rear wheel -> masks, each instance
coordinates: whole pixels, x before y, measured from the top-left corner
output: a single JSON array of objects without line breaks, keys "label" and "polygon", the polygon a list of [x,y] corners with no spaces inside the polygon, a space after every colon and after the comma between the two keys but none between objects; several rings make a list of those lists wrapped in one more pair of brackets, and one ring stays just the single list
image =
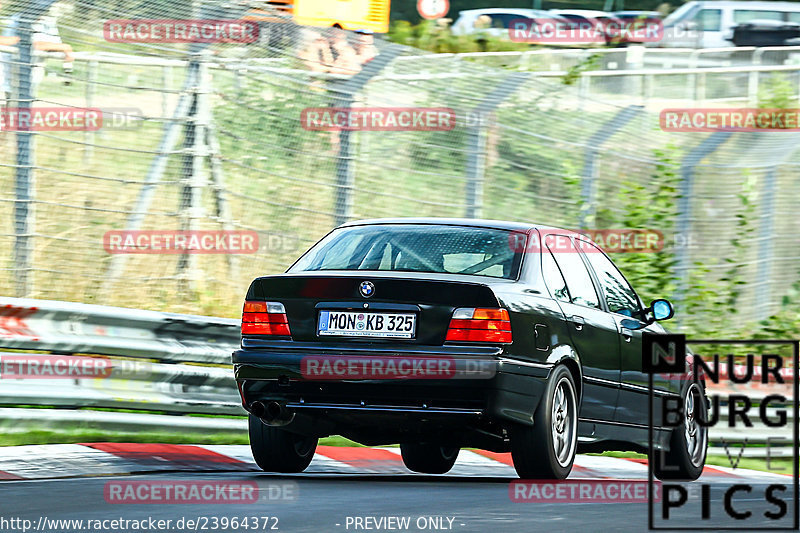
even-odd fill
[{"label": "rear wheel", "polygon": [[570,474],[577,448],[577,416],[578,410],[576,388],[570,371],[564,366],[557,366],[548,379],[544,395],[535,413],[533,426],[517,426],[512,429],[511,436],[512,459],[518,475],[524,479],[564,479]]},{"label": "rear wheel", "polygon": [[401,452],[403,461],[406,467],[411,470],[416,472],[430,474],[443,474],[448,472],[453,466],[459,454],[460,448],[456,447],[449,447],[432,444],[416,444],[400,444]]},{"label": "rear wheel", "polygon": [[654,464],[654,475],[661,480],[677,480],[694,481],[700,477],[705,463],[708,441],[708,427],[697,422],[707,420],[707,404],[703,387],[698,383],[692,382],[684,392],[683,405],[683,423],[674,428],[670,437],[670,450],[666,452],[655,451],[651,459]]},{"label": "rear wheel", "polygon": [[306,437],[275,427],[268,426],[252,414],[249,417],[249,437],[252,453],[256,463],[261,469],[268,472],[295,473],[304,471],[308,466],[313,458],[318,441],[317,437]]}]

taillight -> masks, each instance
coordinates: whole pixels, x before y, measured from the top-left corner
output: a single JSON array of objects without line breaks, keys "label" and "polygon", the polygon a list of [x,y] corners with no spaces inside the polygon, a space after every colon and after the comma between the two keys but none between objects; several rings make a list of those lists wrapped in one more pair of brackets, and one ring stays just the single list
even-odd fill
[{"label": "taillight", "polygon": [[500,343],[504,344],[512,342],[512,336],[510,318],[507,310],[500,308],[459,308],[454,311],[446,337],[446,341],[460,341],[494,343]]},{"label": "taillight", "polygon": [[252,301],[245,301],[243,309],[241,331],[242,335],[257,335],[290,336],[291,334],[285,309],[282,303],[276,302]]}]

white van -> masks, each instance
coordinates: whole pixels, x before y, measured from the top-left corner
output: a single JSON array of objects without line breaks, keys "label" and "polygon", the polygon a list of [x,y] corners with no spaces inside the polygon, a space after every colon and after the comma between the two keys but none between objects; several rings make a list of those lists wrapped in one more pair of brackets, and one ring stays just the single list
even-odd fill
[{"label": "white van", "polygon": [[730,47],[735,46],[730,40],[733,36],[733,28],[741,23],[758,20],[794,22],[800,23],[800,3],[759,1],[735,1],[713,0],[711,1],[690,1],[664,19],[664,35],[662,41],[653,45],[667,47],[686,47],[707,48]]}]

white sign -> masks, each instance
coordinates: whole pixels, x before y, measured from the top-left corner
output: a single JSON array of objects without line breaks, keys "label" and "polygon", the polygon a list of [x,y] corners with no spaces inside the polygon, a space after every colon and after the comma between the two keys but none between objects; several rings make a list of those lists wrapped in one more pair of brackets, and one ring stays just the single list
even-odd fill
[{"label": "white sign", "polygon": [[444,17],[448,12],[450,7],[449,0],[418,0],[417,5],[418,12],[423,18],[431,20]]}]

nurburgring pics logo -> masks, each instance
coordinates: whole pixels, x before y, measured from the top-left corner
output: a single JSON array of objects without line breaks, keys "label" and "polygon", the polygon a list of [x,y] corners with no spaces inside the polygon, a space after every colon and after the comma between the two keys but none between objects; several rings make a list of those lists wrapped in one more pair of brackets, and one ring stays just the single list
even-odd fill
[{"label": "nurburgring pics logo", "polygon": [[338,131],[342,130],[355,131],[451,131],[456,125],[456,115],[454,109],[441,107],[364,107],[360,108],[334,107],[320,107],[302,109],[300,120],[303,128],[310,131]]},{"label": "nurburgring pics logo", "polygon": [[490,379],[496,374],[495,362],[489,360],[467,359],[457,359],[447,356],[409,357],[391,356],[360,357],[354,356],[306,356],[301,359],[301,374],[305,379],[314,380],[362,379],[377,380],[430,379]]},{"label": "nurburgring pics logo", "polygon": [[105,233],[103,237],[103,248],[110,254],[252,254],[257,252],[259,248],[259,237],[257,232],[248,230],[124,230],[113,230]]},{"label": "nurburgring pics logo", "polygon": [[259,25],[256,21],[238,20],[188,19],[184,20],[174,19],[119,19],[105,21],[103,25],[103,34],[106,41],[117,43],[170,43],[174,44],[189,43],[232,43],[247,44],[257,42],[259,38]]},{"label": "nurburgring pics logo", "polygon": [[[738,430],[742,435],[740,440],[718,437],[734,472],[751,437],[759,452],[765,451],[768,470],[777,452],[770,448],[773,442],[780,441],[794,465],[793,476],[786,476],[785,481],[769,479],[756,483],[737,476],[729,485],[696,481],[687,483],[671,482],[661,484],[660,513],[655,513],[655,498],[649,504],[649,530],[719,530],[723,524],[727,530],[789,530],[798,528],[798,385],[796,373],[800,356],[800,342],[771,340],[688,340],[681,334],[657,334],[644,332],[642,338],[642,369],[649,377],[649,421],[651,462],[649,480],[652,484],[655,465],[667,476],[678,470],[664,450],[656,446],[656,429],[686,432],[686,435],[699,435],[713,426],[729,433]],[[792,356],[770,353],[755,354],[748,348],[745,356],[730,353],[722,358],[719,353],[722,346],[792,348]],[[654,375],[658,375],[662,387],[665,379],[674,380],[682,386],[680,395],[654,391]],[[739,456],[733,460],[729,444],[740,444]],[[759,433],[767,433],[766,447],[760,445]],[[699,345],[691,355],[687,354],[687,344]],[[712,351],[713,355],[702,357],[700,349]],[[712,490],[716,493],[722,492],[722,497],[712,499]],[[790,424],[789,408],[794,411]],[[746,394],[748,386],[756,387]]]},{"label": "nurburgring pics logo", "polygon": [[661,111],[659,118],[660,127],[663,131],[672,132],[758,131],[800,131],[800,109],[717,108],[669,108]]}]

